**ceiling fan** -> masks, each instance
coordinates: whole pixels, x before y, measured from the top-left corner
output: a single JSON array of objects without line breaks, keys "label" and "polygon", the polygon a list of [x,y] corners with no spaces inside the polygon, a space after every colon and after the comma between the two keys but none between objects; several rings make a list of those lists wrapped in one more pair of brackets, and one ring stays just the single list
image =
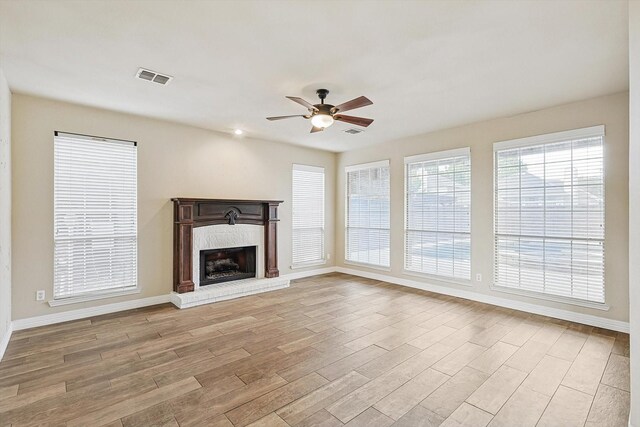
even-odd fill
[{"label": "ceiling fan", "polygon": [[302,117],[306,119],[311,119],[312,127],[310,133],[319,132],[332,125],[335,120],[344,122],[364,127],[368,126],[375,120],[371,119],[351,116],[340,114],[343,112],[373,104],[368,98],[362,96],[336,106],[329,104],[325,104],[324,101],[329,92],[327,89],[318,89],[316,92],[321,102],[318,104],[313,105],[301,98],[297,97],[287,96],[287,98],[307,108],[310,113],[305,115],[295,115],[268,117],[266,119],[271,121],[297,117]]}]

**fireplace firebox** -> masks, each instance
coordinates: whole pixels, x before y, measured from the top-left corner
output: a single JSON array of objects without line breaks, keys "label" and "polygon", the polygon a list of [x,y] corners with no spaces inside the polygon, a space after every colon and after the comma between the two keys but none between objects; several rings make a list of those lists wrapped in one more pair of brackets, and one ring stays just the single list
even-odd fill
[{"label": "fireplace firebox", "polygon": [[256,277],[256,246],[214,249],[200,251],[200,286],[212,285],[212,284]]}]

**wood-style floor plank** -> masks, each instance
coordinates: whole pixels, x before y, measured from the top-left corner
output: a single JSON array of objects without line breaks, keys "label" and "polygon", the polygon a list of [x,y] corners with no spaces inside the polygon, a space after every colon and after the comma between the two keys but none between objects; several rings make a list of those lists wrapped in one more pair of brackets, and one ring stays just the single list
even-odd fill
[{"label": "wood-style floor plank", "polygon": [[78,417],[67,422],[67,427],[83,427],[89,425],[98,426],[113,422],[146,408],[171,399],[201,387],[200,383],[193,377],[187,379],[164,387],[158,388],[135,397]]},{"label": "wood-style floor plank", "polygon": [[343,274],[332,274],[295,280],[290,288],[183,310],[166,304],[15,332],[0,365],[0,426],[102,426],[121,427],[174,426],[253,427],[356,426],[540,425],[617,425],[629,416],[629,335]]}]

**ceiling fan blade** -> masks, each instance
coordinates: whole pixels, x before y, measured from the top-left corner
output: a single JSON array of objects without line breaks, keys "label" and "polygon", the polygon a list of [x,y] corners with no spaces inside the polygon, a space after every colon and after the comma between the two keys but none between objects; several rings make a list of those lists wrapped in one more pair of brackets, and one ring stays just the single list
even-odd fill
[{"label": "ceiling fan blade", "polygon": [[324,130],[324,128],[317,127],[313,126],[310,132],[311,133],[320,132]]},{"label": "ceiling fan blade", "polygon": [[280,120],[289,118],[300,117],[306,117],[303,115],[286,115],[288,116],[283,116],[267,117],[267,120],[273,121],[276,120]]},{"label": "ceiling fan blade", "polygon": [[340,121],[360,126],[364,127],[368,127],[374,120],[373,119],[358,117],[343,115],[334,115],[334,119]]},{"label": "ceiling fan blade", "polygon": [[374,103],[363,95],[359,97],[354,99],[346,102],[337,106],[332,109],[336,112],[343,112],[370,105]]},{"label": "ceiling fan blade", "polygon": [[287,96],[285,97],[299,104],[312,111],[317,111],[317,108],[313,105],[303,99],[298,97]]}]

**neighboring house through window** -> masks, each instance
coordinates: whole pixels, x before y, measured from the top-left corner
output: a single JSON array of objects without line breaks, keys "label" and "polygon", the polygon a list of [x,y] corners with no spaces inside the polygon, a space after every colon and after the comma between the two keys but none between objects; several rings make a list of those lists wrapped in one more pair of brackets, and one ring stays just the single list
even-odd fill
[{"label": "neighboring house through window", "polygon": [[346,239],[345,261],[386,268],[390,267],[390,195],[389,160],[346,167]]},{"label": "neighboring house through window", "polygon": [[504,288],[598,303],[605,303],[604,259],[605,213],[604,126],[588,128],[503,142],[494,144],[495,160],[495,286]]}]

